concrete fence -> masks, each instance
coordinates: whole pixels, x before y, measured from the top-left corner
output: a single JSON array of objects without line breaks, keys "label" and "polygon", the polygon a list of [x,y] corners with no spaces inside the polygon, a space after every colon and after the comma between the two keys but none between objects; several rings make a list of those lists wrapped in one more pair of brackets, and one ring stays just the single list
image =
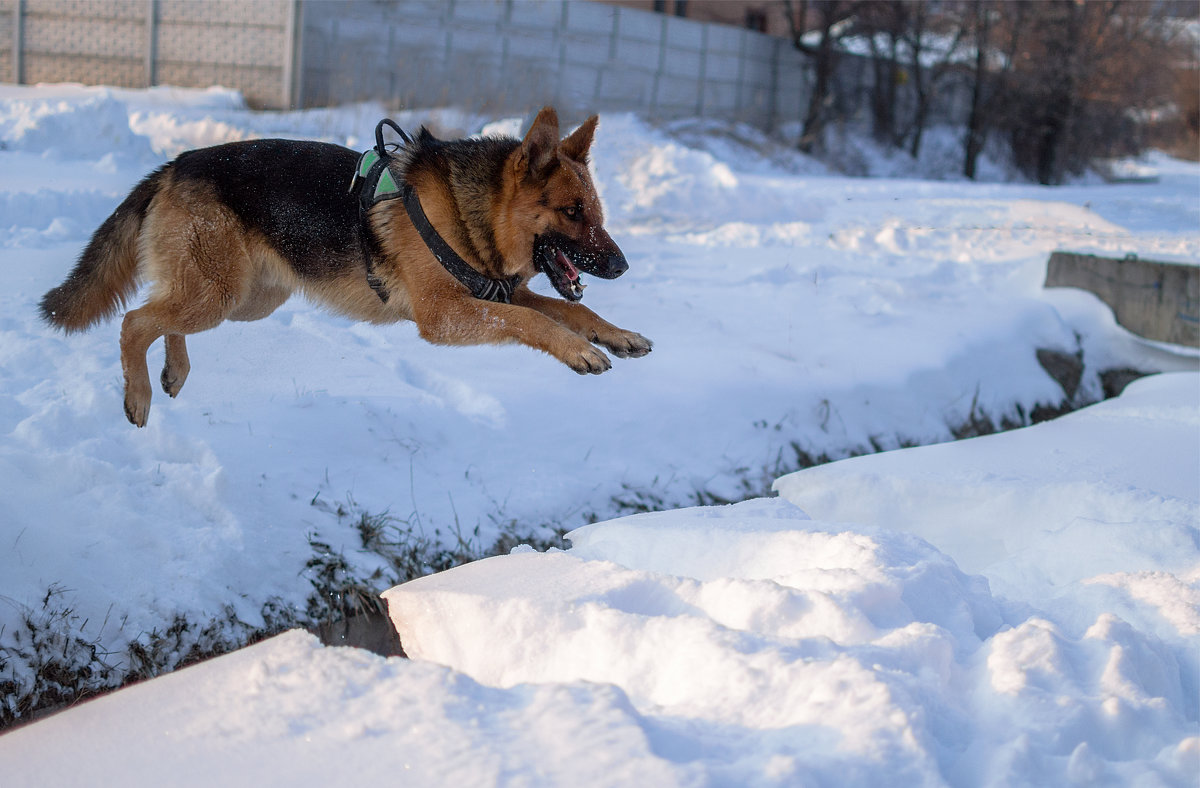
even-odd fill
[{"label": "concrete fence", "polygon": [[133,87],[161,84],[201,87],[217,84],[241,90],[253,106],[270,109],[310,107],[373,99],[411,108],[451,105],[490,110],[523,112],[549,102],[569,112],[635,110],[662,117],[701,116],[739,119],[765,128],[799,117],[806,90],[803,57],[785,40],[746,30],[581,0],[73,0],[0,0],[0,80],[18,83],[67,81]]},{"label": "concrete fence", "polygon": [[303,105],[322,105],[377,97],[410,107],[456,104],[500,111],[524,110],[547,103],[573,111],[639,110],[662,117],[701,116],[735,118],[768,128],[781,117],[798,118],[802,91],[802,57],[786,41],[745,30],[591,2],[544,0],[441,2],[431,0],[397,3],[306,0],[302,7],[302,65],[298,71],[297,97]]},{"label": "concrete fence", "polygon": [[291,100],[290,84],[293,79],[295,4],[290,0],[23,0],[0,0],[0,79],[13,83],[77,82],[141,88],[157,84],[199,87],[222,85],[239,88],[255,106],[278,108]]}]

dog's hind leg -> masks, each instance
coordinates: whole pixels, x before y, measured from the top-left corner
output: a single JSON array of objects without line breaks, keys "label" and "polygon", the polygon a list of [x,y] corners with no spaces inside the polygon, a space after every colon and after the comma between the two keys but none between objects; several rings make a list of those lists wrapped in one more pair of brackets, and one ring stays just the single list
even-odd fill
[{"label": "dog's hind leg", "polygon": [[122,326],[120,342],[122,367],[125,379],[125,412],[130,422],[139,427],[145,426],[150,406],[152,390],[148,369],[146,354],[151,344],[160,337],[165,337],[165,362],[160,378],[164,392],[173,397],[178,394],[190,370],[190,362],[187,354],[185,335],[209,329],[221,323],[230,309],[218,299],[208,300],[201,298],[192,303],[182,303],[176,299],[157,299],[152,297],[145,305],[126,314]]},{"label": "dog's hind leg", "polygon": [[120,339],[122,369],[125,381],[124,410],[129,421],[140,428],[146,425],[152,393],[146,357],[150,345],[164,333],[162,322],[156,314],[156,305],[149,304],[127,313],[123,321]]},{"label": "dog's hind leg", "polygon": [[190,370],[190,363],[187,352],[185,334],[170,333],[165,335],[165,360],[160,379],[163,391],[173,398],[177,396],[184,384]]},{"label": "dog's hind leg", "polygon": [[130,422],[140,427],[146,425],[152,391],[145,353],[156,339],[165,336],[166,354],[160,381],[165,392],[172,397],[178,394],[190,371],[185,336],[214,328],[237,311],[248,294],[254,273],[242,229],[234,216],[209,194],[193,185],[186,188],[170,188],[160,192],[144,225],[140,244],[147,278],[155,284],[145,305],[126,314],[121,330],[121,353],[125,384],[125,412]]}]

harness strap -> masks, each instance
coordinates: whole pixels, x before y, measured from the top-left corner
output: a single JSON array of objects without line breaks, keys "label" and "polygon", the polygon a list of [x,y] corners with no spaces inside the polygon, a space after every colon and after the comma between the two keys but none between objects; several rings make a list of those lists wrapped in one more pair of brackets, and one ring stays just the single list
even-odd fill
[{"label": "harness strap", "polygon": [[[387,165],[390,157],[383,148],[367,150],[360,158],[350,185],[350,192],[358,191],[360,220],[359,228],[367,282],[384,304],[388,301],[389,295],[383,283],[374,270],[375,252],[379,251],[377,242],[366,221],[367,211],[377,203],[400,196],[399,189]],[[383,156],[377,151],[384,151]]]},{"label": "harness strap", "polygon": [[385,124],[397,131],[407,145],[413,141],[396,123],[385,118],[376,127],[376,147],[365,151],[360,158],[349,188],[350,193],[357,191],[359,200],[363,251],[368,283],[384,303],[388,300],[388,292],[374,270],[374,252],[378,250],[378,245],[366,222],[367,212],[377,203],[392,199],[403,199],[408,216],[428,248],[445,269],[469,290],[475,298],[500,303],[511,303],[512,294],[522,279],[519,275],[503,280],[492,279],[479,272],[462,259],[439,234],[429,221],[411,184],[398,182],[388,166],[392,156],[383,143],[382,135]]},{"label": "harness strap", "polygon": [[480,273],[460,257],[440,235],[429,221],[411,184],[405,183],[401,194],[409,218],[434,256],[451,275],[468,288],[474,297],[483,300],[501,303],[511,303],[512,293],[522,280],[519,275],[503,280],[493,279]]}]

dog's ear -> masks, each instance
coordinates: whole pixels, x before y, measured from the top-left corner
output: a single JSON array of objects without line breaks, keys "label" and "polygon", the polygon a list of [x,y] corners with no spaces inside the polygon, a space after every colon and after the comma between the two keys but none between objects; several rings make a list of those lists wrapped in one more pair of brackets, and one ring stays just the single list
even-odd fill
[{"label": "dog's ear", "polygon": [[594,133],[598,123],[598,116],[594,115],[584,122],[571,134],[562,141],[560,151],[570,159],[584,164],[587,160],[587,156],[594,137]]},{"label": "dog's ear", "polygon": [[545,168],[555,157],[559,136],[557,115],[554,109],[547,106],[538,113],[514,157],[514,168],[519,176],[534,176]]}]

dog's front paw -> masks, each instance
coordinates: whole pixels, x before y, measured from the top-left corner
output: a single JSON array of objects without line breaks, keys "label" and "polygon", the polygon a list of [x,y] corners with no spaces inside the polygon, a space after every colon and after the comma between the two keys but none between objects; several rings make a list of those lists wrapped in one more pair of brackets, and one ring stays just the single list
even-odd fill
[{"label": "dog's front paw", "polygon": [[645,356],[652,350],[653,344],[651,340],[635,332],[620,330],[612,334],[597,336],[596,341],[608,349],[615,355],[621,358],[633,358]]},{"label": "dog's front paw", "polygon": [[562,359],[567,365],[579,374],[600,374],[611,369],[611,362],[603,352],[589,345],[570,353]]}]

